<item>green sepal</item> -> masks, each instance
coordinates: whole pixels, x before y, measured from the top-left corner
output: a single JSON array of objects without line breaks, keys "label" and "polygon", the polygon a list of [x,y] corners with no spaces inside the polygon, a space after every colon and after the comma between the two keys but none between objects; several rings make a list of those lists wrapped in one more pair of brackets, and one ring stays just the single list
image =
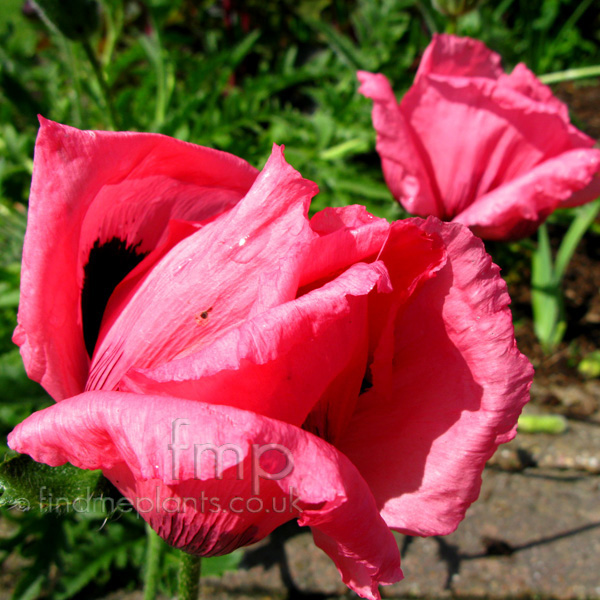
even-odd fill
[{"label": "green sepal", "polygon": [[68,463],[57,467],[51,467],[45,464],[36,462],[27,455],[17,455],[0,464],[0,506],[16,507],[22,510],[36,509],[40,511],[60,510],[71,510],[82,511],[89,510],[91,501],[107,497],[113,497],[115,489],[99,470],[93,471],[79,469]]}]

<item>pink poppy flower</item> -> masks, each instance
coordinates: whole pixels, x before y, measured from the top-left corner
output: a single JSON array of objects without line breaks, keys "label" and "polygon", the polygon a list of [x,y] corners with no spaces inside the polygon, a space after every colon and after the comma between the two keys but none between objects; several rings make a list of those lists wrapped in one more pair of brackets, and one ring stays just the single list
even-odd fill
[{"label": "pink poppy flower", "polygon": [[422,216],[432,215],[466,225],[484,239],[515,239],[529,235],[557,208],[583,204],[600,196],[600,150],[593,149],[594,141],[571,124],[566,106],[521,63],[508,75],[502,71],[499,56],[477,40],[449,35],[436,35],[424,54],[413,85],[398,105],[386,76],[359,71],[360,92],[374,101],[373,123],[377,133],[377,147],[386,181],[392,193],[410,213]]},{"label": "pink poppy flower", "polygon": [[[91,133],[44,122],[35,157],[35,174],[24,263],[24,284],[32,288],[23,298],[17,337],[29,374],[46,385],[60,402],[27,418],[9,437],[11,447],[51,466],[70,462],[84,469],[101,469],[159,534],[172,545],[198,555],[220,555],[260,539],[291,518],[312,529],[315,543],[334,560],[345,583],[364,598],[379,599],[378,587],[401,579],[399,550],[391,529],[422,536],[452,532],[478,494],[482,467],[498,445],[513,437],[520,408],[527,400],[533,369],[516,348],[505,285],[479,240],[461,225],[418,219],[389,224],[356,206],[322,211],[308,221],[308,206],[318,188],[288,165],[277,146],[259,176],[239,159],[158,136]],[[137,143],[163,149],[175,174],[185,156],[186,184],[199,191],[194,222],[177,220],[178,182],[174,194],[154,194],[143,177],[164,166],[148,151],[138,154],[139,165],[119,165]],[[132,245],[148,252],[129,273],[109,261],[105,271],[88,268],[95,248],[107,242],[120,253]],[[99,290],[108,280],[114,288],[86,350],[86,285]],[[115,203],[122,198],[121,219],[94,208],[96,199],[110,193]],[[44,313],[48,291],[72,303],[48,320]],[[166,202],[161,210],[147,215],[142,204],[158,198]],[[195,174],[196,157],[212,162]],[[62,248],[58,267],[48,254]],[[74,242],[56,241],[68,231]]]}]

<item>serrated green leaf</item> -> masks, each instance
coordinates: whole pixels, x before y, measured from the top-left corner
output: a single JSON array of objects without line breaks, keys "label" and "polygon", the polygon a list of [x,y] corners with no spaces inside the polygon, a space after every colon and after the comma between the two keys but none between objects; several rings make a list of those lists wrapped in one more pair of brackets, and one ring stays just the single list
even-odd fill
[{"label": "serrated green leaf", "polygon": [[324,36],[332,49],[340,59],[343,62],[352,69],[373,70],[375,66],[371,57],[364,54],[362,50],[355,45],[353,41],[338,31],[326,22],[317,20],[306,20],[307,24],[309,25]]},{"label": "serrated green leaf", "polygon": [[114,536],[109,536],[93,546],[93,554],[88,552],[81,556],[82,560],[76,561],[72,568],[64,574],[61,580],[61,590],[54,593],[54,600],[68,600],[93,581],[103,572],[109,572],[112,563],[122,568],[127,561],[128,554],[134,547],[144,543],[143,538],[125,541],[118,539],[113,540]]}]

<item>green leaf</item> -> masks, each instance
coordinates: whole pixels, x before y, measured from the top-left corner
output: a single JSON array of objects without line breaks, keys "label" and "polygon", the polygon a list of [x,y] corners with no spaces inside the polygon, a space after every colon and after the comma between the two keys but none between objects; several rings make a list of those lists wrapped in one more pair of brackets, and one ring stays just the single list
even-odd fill
[{"label": "green leaf", "polygon": [[1,281],[0,282],[0,308],[14,308],[18,307],[20,295],[19,290],[11,290],[8,285]]},{"label": "green leaf", "polygon": [[143,547],[143,538],[135,537],[129,537],[123,528],[106,527],[103,536],[98,536],[92,548],[81,549],[77,552],[70,555],[70,563],[63,574],[59,584],[59,589],[54,595],[54,600],[67,600],[96,580],[101,579],[103,575],[110,577],[110,571],[113,566],[121,566],[127,563],[129,555],[137,553]]},{"label": "green leaf", "polygon": [[354,70],[373,70],[375,66],[371,57],[366,56],[362,51],[351,39],[337,31],[335,28],[324,21],[312,20],[306,19],[307,24],[322,34],[326,39],[332,50],[335,52],[342,62],[346,63],[348,67]]},{"label": "green leaf", "polygon": [[44,586],[46,578],[44,574],[40,573],[32,580],[28,578],[22,578],[14,589],[11,600],[35,600],[40,597],[40,594]]},{"label": "green leaf", "polygon": [[546,225],[541,225],[538,231],[538,246],[532,257],[531,299],[535,333],[543,348],[547,353],[559,344],[566,329],[566,323],[564,316],[563,296],[560,287],[560,283],[557,279],[553,263],[549,237]]},{"label": "green leaf", "polygon": [[237,550],[227,555],[204,558],[202,562],[202,572],[204,576],[221,576],[224,572],[237,570],[238,567],[244,554],[242,550]]},{"label": "green leaf", "polygon": [[321,152],[320,157],[325,161],[342,159],[354,154],[366,152],[369,148],[369,144],[367,140],[358,138],[348,140],[337,145],[326,149]]},{"label": "green leaf", "polygon": [[557,281],[561,280],[576,249],[582,237],[590,227],[595,220],[600,210],[600,198],[594,202],[587,204],[577,209],[577,215],[569,227],[562,241],[556,256],[555,267],[555,277]]},{"label": "green leaf", "polygon": [[15,506],[22,509],[56,510],[72,508],[78,511],[78,505],[96,498],[101,498],[111,494],[113,488],[100,471],[86,471],[67,464],[55,467],[36,462],[26,455],[19,455],[5,461],[0,466],[0,505]]}]

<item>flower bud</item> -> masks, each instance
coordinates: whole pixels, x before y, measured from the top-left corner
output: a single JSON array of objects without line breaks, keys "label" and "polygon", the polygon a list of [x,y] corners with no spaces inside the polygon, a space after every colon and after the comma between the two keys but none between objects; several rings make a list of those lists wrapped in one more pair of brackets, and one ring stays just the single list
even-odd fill
[{"label": "flower bud", "polygon": [[454,17],[460,16],[476,8],[480,2],[480,0],[432,0],[433,7],[439,12],[447,16]]}]

